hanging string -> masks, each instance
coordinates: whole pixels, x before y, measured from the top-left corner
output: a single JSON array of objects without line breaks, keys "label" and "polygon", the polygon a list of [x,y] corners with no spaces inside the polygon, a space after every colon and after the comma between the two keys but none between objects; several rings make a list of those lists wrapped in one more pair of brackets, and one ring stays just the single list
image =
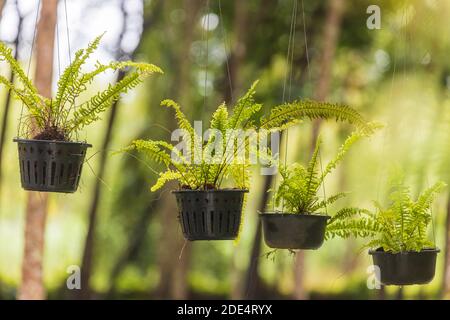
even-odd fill
[{"label": "hanging string", "polygon": [[[295,0],[294,2],[291,23],[290,37],[289,41],[287,57],[288,67],[285,77],[283,92],[283,96],[282,99],[284,104],[286,101],[285,97],[286,85],[287,80],[289,77],[289,83],[288,98],[289,102],[291,98],[292,87],[293,65],[294,52],[295,46],[295,37],[297,21],[298,1],[299,0]],[[287,164],[288,152],[289,131],[288,127],[285,132],[285,148],[284,167],[286,168]],[[281,211],[284,212],[284,199],[282,199]]]},{"label": "hanging string", "polygon": [[[286,89],[289,78],[289,99],[291,94],[292,80],[292,71],[293,67],[292,66],[293,54],[294,50],[293,49],[295,41],[295,32],[297,13],[298,4],[298,0],[294,0],[291,15],[290,30],[289,34],[288,47],[286,55],[287,66],[287,70],[285,74],[283,85],[282,98],[282,102],[285,103],[286,101]],[[286,128],[285,149],[285,155],[284,164],[286,167],[287,161],[288,131]],[[275,194],[274,192],[272,200],[273,211],[275,211],[275,200],[274,198]],[[285,211],[284,210],[284,199],[282,199],[281,212]],[[274,185],[277,185],[277,175],[275,175],[274,180]]]},{"label": "hanging string", "polygon": [[204,88],[204,95],[202,111],[202,116],[204,112],[206,107],[207,101],[207,90],[208,78],[209,56],[209,34],[208,36],[209,31],[210,5],[210,1],[206,0],[206,5],[205,12],[206,10],[204,17],[206,17],[206,24],[204,20],[202,22],[202,26],[204,30],[205,44],[205,67]]},{"label": "hanging string", "polygon": [[68,15],[67,4],[66,0],[64,0],[65,19],[66,25],[66,29],[67,39],[68,51],[70,65],[72,62],[71,52],[70,35],[69,30]]},{"label": "hanging string", "polygon": [[60,78],[61,74],[61,70],[60,53],[60,49],[59,32],[59,26],[58,17],[56,20],[56,35],[57,49],[57,53],[58,71],[58,75]]},{"label": "hanging string", "polygon": [[306,26],[306,22],[304,6],[304,0],[301,0],[302,12],[303,28],[304,34],[305,52],[306,57],[307,65],[308,76],[311,81],[310,61],[309,57],[309,53],[307,37]]},{"label": "hanging string", "polygon": [[222,11],[221,0],[218,1],[219,11],[219,15],[221,30],[224,47],[226,63],[226,68],[230,93],[230,100],[234,99],[233,87],[232,83],[230,67],[229,62],[228,54],[231,50],[229,48],[228,43],[228,39],[226,31],[224,24],[224,21]]},{"label": "hanging string", "polygon": [[[68,49],[69,65],[73,64],[72,63],[71,46],[70,38],[69,25],[68,17],[67,2],[68,1],[64,0],[64,14],[66,27],[67,45]],[[69,113],[73,107],[74,111],[76,108],[76,98],[74,97],[71,105],[69,111]],[[79,140],[78,131],[75,131],[75,137],[77,141]]]},{"label": "hanging string", "polygon": [[[27,77],[29,77],[31,66],[32,57],[34,49],[35,42],[37,31],[37,26],[39,15],[41,4],[41,0],[38,0],[38,4],[36,12],[35,20],[35,24],[32,41],[29,58],[27,70]],[[20,137],[21,130],[23,117],[24,106],[24,102],[22,101],[19,121],[17,133],[17,137]],[[18,50],[18,48],[15,49]]]}]

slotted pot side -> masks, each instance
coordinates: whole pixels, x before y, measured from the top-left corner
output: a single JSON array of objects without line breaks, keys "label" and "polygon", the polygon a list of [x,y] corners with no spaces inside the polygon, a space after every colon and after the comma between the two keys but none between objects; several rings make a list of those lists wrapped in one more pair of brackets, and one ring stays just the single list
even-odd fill
[{"label": "slotted pot side", "polygon": [[32,191],[49,192],[71,193],[75,192],[78,188],[86,152],[91,145],[86,143],[55,141],[36,140],[20,139],[14,139],[18,144],[19,165],[20,169],[21,183],[23,189]]},{"label": "slotted pot side", "polygon": [[178,216],[183,234],[186,239],[191,241],[202,240],[232,240],[236,238],[238,234],[241,221],[244,195],[249,190],[232,189],[227,190],[185,190],[173,191],[176,198],[178,209]]}]

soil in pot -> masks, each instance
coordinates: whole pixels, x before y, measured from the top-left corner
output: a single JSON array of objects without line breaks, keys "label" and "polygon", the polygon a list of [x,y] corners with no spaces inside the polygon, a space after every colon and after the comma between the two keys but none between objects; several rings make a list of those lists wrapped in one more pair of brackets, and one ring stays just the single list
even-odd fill
[{"label": "soil in pot", "polygon": [[327,222],[330,217],[325,215],[313,214],[288,214],[273,212],[269,212],[265,213],[261,213],[260,216],[262,223],[263,231],[266,244],[271,248],[296,250],[317,249],[323,244]]},{"label": "soil in pot", "polygon": [[76,142],[56,141],[25,139],[14,139],[18,144],[19,162],[22,187],[26,190],[45,192],[51,192],[72,193],[76,191],[78,187],[87,148],[92,146],[88,144]]},{"label": "soil in pot", "polygon": [[185,190],[173,191],[176,198],[179,212],[178,215],[184,237],[188,240],[192,241],[199,240],[232,240],[236,238],[238,234],[241,221],[244,194],[249,190],[233,189],[224,189],[222,190]]},{"label": "soil in pot", "polygon": [[425,249],[419,252],[407,251],[406,252],[394,253],[385,252],[382,248],[375,250],[370,250],[369,253],[373,259],[373,264],[379,267],[380,275],[380,282],[385,285],[405,285],[424,284],[428,283],[433,279],[435,274],[436,260],[439,249]]}]

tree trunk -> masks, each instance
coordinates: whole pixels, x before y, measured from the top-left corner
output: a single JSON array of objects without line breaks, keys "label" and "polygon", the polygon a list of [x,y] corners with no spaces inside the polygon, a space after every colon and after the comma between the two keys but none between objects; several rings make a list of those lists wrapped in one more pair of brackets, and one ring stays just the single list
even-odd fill
[{"label": "tree trunk", "polygon": [[[4,112],[2,118],[2,123],[0,135],[0,188],[1,186],[2,173],[3,161],[3,156],[4,146],[8,125],[8,120],[10,108],[13,101],[10,89],[8,91],[6,97]],[[23,17],[19,14],[18,32],[15,40],[14,41],[14,49],[15,47],[14,57],[17,61],[18,55],[19,41],[22,28],[23,21]],[[15,78],[13,73],[11,72],[9,81],[13,84]],[[2,5],[0,2],[0,17],[1,15]]]},{"label": "tree trunk", "polygon": [[449,193],[447,201],[446,223],[445,227],[444,240],[445,245],[444,260],[444,266],[442,283],[441,288],[441,298],[446,299],[444,298],[449,298],[450,294],[450,251],[449,253],[450,247],[450,193]]},{"label": "tree trunk", "polygon": [[1,18],[5,2],[5,0],[0,0],[0,18]]},{"label": "tree trunk", "polygon": [[[109,149],[110,144],[117,112],[117,108],[119,100],[114,102],[110,112],[108,123],[101,150],[100,157],[99,169],[97,174],[97,178],[94,189],[93,196],[89,212],[88,231],[86,236],[81,269],[81,289],[77,293],[78,298],[83,299],[89,299],[91,296],[90,279],[92,271],[92,261],[94,246],[94,242],[95,232],[99,202],[101,198],[101,186],[105,172],[108,154],[107,150]],[[125,77],[126,72],[121,70],[118,75],[117,82],[121,81]]]},{"label": "tree trunk", "polygon": [[[156,293],[159,298],[187,299],[188,295],[188,286],[187,279],[191,250],[191,243],[183,240],[176,216],[177,208],[173,196],[167,190],[173,190],[176,186],[173,184],[168,184],[164,189],[164,195],[161,200],[162,204],[162,209],[161,216],[163,228],[160,240],[161,244],[158,254],[158,262],[160,273],[160,279]],[[183,0],[183,6],[186,16],[182,32],[182,42],[179,49],[178,58],[179,71],[174,84],[175,91],[175,95],[182,105],[189,105],[190,97],[188,93],[190,85],[190,75],[192,62],[186,55],[190,50],[195,28],[198,20],[198,16],[205,2],[201,0]],[[169,123],[169,128],[173,128],[175,123]]]},{"label": "tree trunk", "polygon": [[[341,22],[344,10],[345,2],[344,0],[328,0],[328,6],[327,15],[324,28],[323,35],[322,55],[318,63],[321,67],[319,76],[315,92],[315,99],[320,101],[324,100],[328,96],[331,76],[331,70],[339,35]],[[303,276],[304,274],[304,254],[297,254],[296,258],[295,281],[296,284],[294,294],[295,299],[305,299],[306,296],[302,288],[304,284]],[[311,153],[313,152],[317,139],[320,127],[320,120],[313,121],[313,129],[311,145]]]},{"label": "tree trunk", "polygon": [[[231,52],[227,69],[229,66],[229,74],[231,86],[226,80],[223,87],[227,88],[225,96],[225,101],[229,103],[233,102],[236,97],[235,92],[240,92],[242,89],[242,77],[239,76],[239,71],[246,55],[247,50],[246,43],[248,32],[248,22],[249,16],[248,3],[244,1],[235,1],[234,16],[233,33],[236,37],[236,40]],[[228,41],[228,38],[224,38],[223,41]],[[228,69],[225,74],[228,78]],[[222,20],[220,23],[224,23]],[[225,42],[227,46],[229,44]],[[225,37],[224,33],[223,37]]]},{"label": "tree trunk", "polygon": [[[48,197],[46,193],[28,192],[28,196],[26,210],[25,233],[25,244],[24,255],[22,265],[22,282],[17,295],[18,299],[46,299],[46,293],[43,282],[43,258],[46,216],[47,202]],[[57,0],[47,0],[42,2],[42,6],[38,26],[36,48],[36,68],[35,83],[39,93],[46,97],[51,98],[52,81],[53,71],[53,56],[55,32],[55,28],[57,16]]]},{"label": "tree trunk", "polygon": [[[317,63],[321,66],[318,80],[314,95],[316,100],[322,101],[326,99],[329,93],[332,67],[340,31],[342,17],[345,9],[345,0],[328,0],[328,6],[327,15],[323,32],[323,36],[322,55]],[[320,120],[313,121],[313,132],[311,144],[311,149],[314,150],[315,145],[320,127]]]},{"label": "tree trunk", "polygon": [[[90,206],[88,224],[88,230],[84,246],[81,273],[82,277],[81,282],[81,290],[77,292],[77,297],[81,299],[89,299],[91,296],[90,280],[93,265],[92,261],[94,246],[95,233],[99,201],[101,199],[102,183],[108,159],[107,152],[109,148],[111,141],[119,103],[121,102],[119,98],[112,106],[109,115],[108,123],[102,145],[102,151],[99,164],[99,169],[94,188],[94,194]],[[162,1],[158,1],[155,7],[155,11],[144,23],[141,38],[145,36],[144,35],[151,27],[154,22],[155,15],[160,12]],[[120,45],[126,31],[127,22],[124,21],[122,33],[119,38],[118,44],[119,50],[121,50]],[[121,81],[126,75],[126,71],[120,70],[116,82]],[[124,7],[125,5],[125,0],[123,0],[121,5],[123,14],[125,21],[127,15]],[[119,263],[119,269],[114,272],[120,272],[123,263]],[[132,58],[134,53],[135,52],[127,52]]]},{"label": "tree trunk", "polygon": [[[250,257],[250,264],[246,274],[246,277],[244,283],[245,287],[244,289],[245,291],[244,298],[249,299],[258,299],[257,293],[261,287],[261,281],[258,268],[259,264],[259,260],[261,255],[261,249],[262,231],[261,222],[259,218],[258,220],[252,246]],[[266,191],[270,189],[273,179],[274,175],[269,175],[265,177],[262,194],[258,210],[262,212],[265,211],[269,198],[269,193]]]}]

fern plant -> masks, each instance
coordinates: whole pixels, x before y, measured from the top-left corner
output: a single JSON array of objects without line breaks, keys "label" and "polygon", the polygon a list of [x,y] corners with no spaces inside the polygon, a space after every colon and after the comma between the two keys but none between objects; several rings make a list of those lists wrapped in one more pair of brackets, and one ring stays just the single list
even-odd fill
[{"label": "fern plant", "polygon": [[[14,84],[4,77],[0,75],[0,82],[18,98],[28,110],[29,115],[26,119],[28,123],[25,127],[27,132],[22,132],[21,134],[35,139],[68,141],[72,139],[73,135],[89,124],[100,119],[100,114],[106,110],[123,94],[134,88],[150,75],[154,73],[163,73],[160,68],[152,64],[131,62],[131,61],[112,62],[108,64],[96,63],[93,71],[85,72],[83,68],[89,58],[99,46],[102,36],[99,36],[84,49],[77,51],[73,61],[64,71],[59,80],[55,97],[51,99],[41,96],[36,88],[13,56],[10,48],[0,41],[0,61],[6,61],[18,80],[19,85]],[[109,84],[106,89],[93,95],[87,99],[80,99],[80,95],[85,92],[96,76],[108,70],[123,70],[130,67],[134,70],[127,73],[124,78],[114,84]],[[27,130],[34,126],[37,130]]]},{"label": "fern plant", "polygon": [[395,253],[407,251],[421,251],[422,249],[435,247],[434,243],[429,240],[427,230],[432,220],[431,211],[431,207],[436,196],[446,185],[442,182],[438,182],[425,190],[414,200],[411,196],[410,188],[405,185],[403,179],[396,180],[392,183],[389,195],[389,204],[386,208],[374,201],[375,212],[364,210],[361,215],[357,217],[348,215],[337,220],[327,227],[327,237],[341,236],[343,237],[356,236],[369,237],[371,240],[364,246],[368,248],[380,248],[386,252]]},{"label": "fern plant", "polygon": [[177,103],[171,100],[163,100],[161,105],[173,109],[180,129],[183,129],[184,137],[189,142],[183,153],[174,146],[163,141],[145,140],[136,140],[122,152],[128,152],[135,150],[145,153],[153,160],[162,164],[168,169],[164,172],[160,173],[157,181],[150,190],[155,191],[159,189],[167,182],[171,180],[177,180],[182,189],[204,190],[209,189],[220,189],[224,180],[229,178],[233,181],[234,187],[243,189],[248,187],[250,172],[250,160],[240,155],[256,152],[260,155],[270,153],[266,148],[255,150],[249,139],[245,138],[240,142],[236,142],[235,130],[253,130],[264,129],[270,131],[279,131],[295,124],[305,119],[335,119],[339,121],[346,121],[357,126],[363,132],[369,132],[373,129],[364,120],[361,115],[350,107],[327,103],[308,100],[283,104],[273,108],[268,115],[261,115],[262,105],[254,100],[257,80],[250,88],[246,94],[239,99],[231,111],[222,103],[213,114],[210,123],[209,128],[218,133],[205,139],[195,131]]},{"label": "fern plant", "polygon": [[[321,212],[340,199],[345,197],[347,193],[341,192],[326,198],[320,197],[320,190],[327,175],[331,173],[343,159],[345,155],[354,143],[363,137],[369,134],[358,130],[351,134],[346,140],[335,157],[322,169],[322,165],[320,157],[320,147],[322,143],[320,136],[317,140],[314,151],[310,160],[306,167],[298,163],[294,163],[288,166],[282,166],[280,169],[281,181],[279,187],[274,191],[273,204],[278,208],[281,206],[284,211],[296,214],[316,214]],[[345,216],[351,216],[362,213],[362,209],[354,208],[343,208],[336,213],[331,219],[331,223],[343,218]],[[376,127],[372,124],[372,128]]]}]

